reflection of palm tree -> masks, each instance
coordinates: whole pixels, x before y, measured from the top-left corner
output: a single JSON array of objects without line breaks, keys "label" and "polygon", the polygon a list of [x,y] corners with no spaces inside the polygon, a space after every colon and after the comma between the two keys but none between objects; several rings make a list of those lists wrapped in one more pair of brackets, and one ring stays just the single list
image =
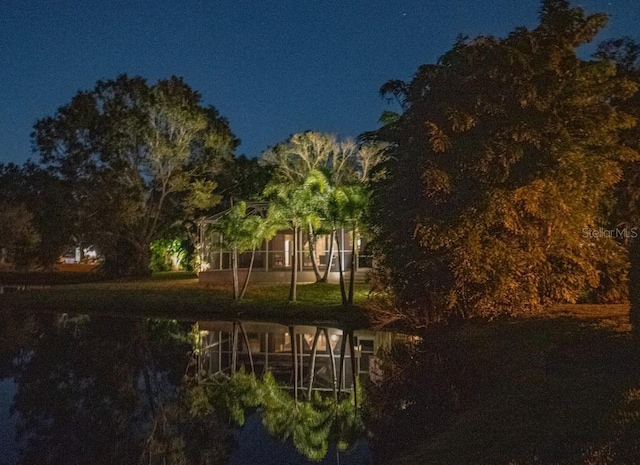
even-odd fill
[{"label": "reflection of palm tree", "polygon": [[347,342],[348,341],[351,364],[351,370],[355,404],[357,407],[357,395],[355,388],[355,381],[357,377],[355,358],[355,348],[354,344],[353,331],[344,331],[341,340],[340,362],[338,367],[336,367],[335,356],[327,328],[318,327],[314,336],[310,358],[311,358],[307,398],[310,399],[312,394],[315,376],[315,371],[317,355],[317,348],[321,334],[324,334],[326,345],[326,349],[331,362],[332,378],[332,383],[334,399],[338,400],[341,396],[342,388],[345,387],[346,382],[344,378],[345,368],[344,363],[345,359]]},{"label": "reflection of palm tree", "polygon": [[232,342],[231,340],[232,348],[232,354],[231,377],[235,374],[237,370],[237,363],[239,344],[239,333],[242,333],[244,342],[246,347],[250,363],[251,372],[254,373],[254,365],[252,353],[250,343],[242,321],[234,320],[233,323]]},{"label": "reflection of palm tree", "polygon": [[326,455],[329,443],[336,443],[338,450],[344,450],[359,439],[364,429],[361,417],[350,397],[339,402],[332,397],[326,398],[321,397],[316,391],[308,401],[297,401],[278,386],[271,375],[267,374],[260,385],[263,390],[262,396],[262,412],[263,424],[270,434],[283,440],[291,439],[297,450],[312,460],[320,460]]},{"label": "reflection of palm tree", "polygon": [[317,327],[314,337],[311,350],[310,359],[310,364],[309,377],[307,398],[311,398],[312,390],[315,374],[315,370],[317,351],[317,347],[321,332],[323,328]]},{"label": "reflection of palm tree", "polygon": [[326,454],[329,435],[322,430],[323,419],[321,414],[310,406],[310,402],[298,402],[279,387],[272,376],[268,372],[263,378],[261,385],[262,389],[262,418],[263,424],[269,433],[283,440],[291,439],[297,449],[308,457],[314,459],[321,459]]},{"label": "reflection of palm tree", "polygon": [[337,386],[337,374],[335,360],[335,356],[327,328],[318,327],[315,334],[311,351],[311,355],[310,368],[307,398],[311,398],[315,376],[315,370],[317,355],[317,347],[321,333],[324,333],[326,350],[331,362],[332,382],[333,394],[335,399],[338,399]]},{"label": "reflection of palm tree", "polygon": [[[263,425],[269,433],[282,440],[291,440],[297,450],[312,460],[320,460],[327,454],[329,444],[336,444],[339,450],[343,450],[358,440],[364,430],[357,403],[358,386],[355,382],[349,396],[342,399],[340,393],[345,384],[342,373],[345,367],[346,344],[350,346],[352,362],[351,367],[355,379],[353,336],[351,331],[343,331],[341,346],[340,366],[336,368],[336,357],[328,328],[317,326],[311,348],[309,386],[306,399],[301,401],[299,394],[302,364],[300,337],[293,325],[289,327],[291,356],[293,372],[293,394],[289,393],[279,385],[271,372],[267,371],[261,379],[257,379],[255,371],[246,374],[238,362],[240,338],[242,333],[251,361],[251,351],[243,323],[235,320],[231,334],[232,371],[229,377],[217,376],[206,378],[191,388],[192,408],[202,415],[222,415],[221,420],[231,419],[240,426],[244,423],[244,411],[250,407],[260,407]],[[333,395],[322,397],[318,391],[314,391],[314,379],[319,342],[323,336],[326,342],[326,350],[331,362]]]},{"label": "reflection of palm tree", "polygon": [[352,376],[352,390],[354,398],[354,404],[357,408],[357,396],[356,381],[357,377],[355,359],[355,348],[353,334],[353,330],[348,331],[343,331],[343,334],[341,342],[340,365],[340,378],[338,384],[338,399],[340,396],[341,390],[345,383],[343,379],[344,373],[345,373],[344,360],[346,352],[347,341],[348,339],[350,356]]}]

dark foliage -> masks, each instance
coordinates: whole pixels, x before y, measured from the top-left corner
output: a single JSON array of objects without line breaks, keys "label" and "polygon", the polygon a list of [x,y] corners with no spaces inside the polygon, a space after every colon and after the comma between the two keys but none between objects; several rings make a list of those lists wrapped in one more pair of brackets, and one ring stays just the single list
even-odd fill
[{"label": "dark foliage", "polygon": [[225,118],[221,117],[215,108],[202,106],[200,94],[190,88],[181,78],[174,77],[149,85],[144,78],[123,75],[114,80],[99,81],[93,90],[79,93],[53,116],[36,122],[33,137],[42,162],[63,184],[69,193],[69,215],[65,218],[79,243],[95,245],[107,258],[109,271],[145,275],[149,273],[150,243],[176,224],[189,221],[194,224],[196,212],[212,208],[221,199],[215,192],[218,176],[225,160],[229,159],[239,142],[233,135]]},{"label": "dark foliage", "polygon": [[586,289],[603,285],[603,293],[617,294],[600,281],[602,270],[614,270],[624,278],[624,258],[600,262],[601,251],[614,251],[610,238],[588,233],[605,225],[601,209],[621,175],[619,162],[637,156],[635,149],[619,144],[619,133],[635,125],[635,118],[612,105],[612,99],[626,100],[638,89],[633,81],[615,74],[615,66],[608,60],[584,61],[576,56],[576,47],[589,42],[606,23],[605,14],[586,15],[563,0],[543,1],[539,25],[534,29],[517,28],[503,40],[492,37],[462,38],[434,65],[422,65],[411,82],[402,86],[393,81],[382,89],[400,100],[404,113],[378,131],[373,137],[391,143],[388,160],[380,167],[378,181],[374,183],[373,223],[377,225],[378,251],[396,299],[395,307],[419,316],[423,323],[539,311],[545,304],[576,301]]}]

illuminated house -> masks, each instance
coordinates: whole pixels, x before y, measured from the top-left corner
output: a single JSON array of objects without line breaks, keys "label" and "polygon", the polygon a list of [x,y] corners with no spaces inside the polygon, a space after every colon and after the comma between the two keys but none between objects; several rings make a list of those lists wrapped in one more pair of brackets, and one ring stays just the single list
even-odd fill
[{"label": "illuminated house", "polygon": [[[251,282],[274,283],[287,283],[291,278],[291,269],[293,265],[293,230],[280,230],[271,241],[266,241],[256,250],[251,278]],[[201,263],[199,276],[200,282],[211,283],[232,283],[231,260],[232,251],[223,249],[221,235],[215,232],[211,228],[227,212],[222,212],[203,221],[200,226],[200,240],[201,244],[200,259]],[[328,278],[328,282],[337,282],[339,267],[338,253],[343,265],[343,271],[349,271],[352,253],[351,233],[347,230],[340,228],[337,232],[341,246],[339,250],[335,243]],[[309,240],[306,232],[300,230],[298,241],[298,282],[316,282],[309,250]],[[315,245],[315,254],[320,273],[324,273],[329,262],[330,234],[317,234]],[[370,267],[371,257],[361,254],[362,245],[359,240],[356,246],[357,280],[363,281],[366,272]],[[265,216],[269,205],[264,202],[247,202],[247,214]],[[251,252],[246,252],[238,256],[239,278],[243,280],[247,272],[251,258]]]}]

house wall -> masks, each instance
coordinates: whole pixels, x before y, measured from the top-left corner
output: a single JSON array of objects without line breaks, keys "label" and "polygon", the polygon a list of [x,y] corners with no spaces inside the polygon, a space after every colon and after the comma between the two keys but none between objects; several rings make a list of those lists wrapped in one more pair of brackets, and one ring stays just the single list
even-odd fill
[{"label": "house wall", "polygon": [[[278,231],[275,237],[266,244],[262,244],[255,254],[254,261],[254,270],[260,270],[277,271],[290,270],[292,265],[293,243],[293,232],[289,230]],[[203,261],[207,271],[231,269],[231,251],[221,250],[220,237],[216,233],[208,235],[203,248]],[[338,272],[338,253],[342,253],[343,263],[343,270],[348,270],[350,266],[352,244],[348,232],[340,230],[339,233],[342,251],[338,251],[337,244],[334,244],[334,257],[331,271]],[[317,237],[315,251],[319,268],[323,273],[329,260],[330,239],[328,235],[321,235]],[[309,249],[309,242],[306,234],[301,232],[301,238],[298,257],[300,271],[312,270],[312,264]],[[251,252],[240,254],[238,261],[239,268],[248,268],[251,260]]]}]

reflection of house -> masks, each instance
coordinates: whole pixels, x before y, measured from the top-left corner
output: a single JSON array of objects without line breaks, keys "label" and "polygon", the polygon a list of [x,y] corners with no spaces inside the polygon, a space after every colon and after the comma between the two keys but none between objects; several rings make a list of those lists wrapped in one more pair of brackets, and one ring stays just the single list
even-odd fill
[{"label": "reflection of house", "polygon": [[199,372],[214,374],[221,373],[229,375],[240,369],[263,376],[268,370],[281,385],[304,392],[317,391],[347,391],[352,388],[354,376],[374,377],[375,356],[380,348],[389,348],[395,337],[394,333],[366,330],[349,332],[334,328],[303,325],[287,326],[281,324],[261,322],[245,322],[199,321],[198,326],[199,331],[198,364]]},{"label": "reflection of house", "polygon": [[[254,265],[251,277],[252,282],[288,282],[293,264],[293,230],[283,230],[278,232],[272,240],[263,242],[255,252]],[[222,239],[219,234],[213,232],[211,227],[227,212],[222,212],[207,219],[201,224],[200,233],[202,247],[201,254],[201,270],[199,277],[201,282],[231,282],[231,252],[222,248]],[[349,270],[352,256],[352,240],[350,232],[344,228],[337,231],[340,248],[334,242],[329,281],[338,282],[339,258],[343,265],[343,271]],[[309,237],[305,231],[300,231],[298,241],[298,282],[315,282],[309,246]],[[331,247],[331,238],[329,234],[317,234],[315,245],[315,255],[320,270],[323,274],[329,262],[329,254]],[[370,267],[370,258],[361,254],[362,245],[359,239],[356,245],[356,270],[363,272]],[[247,207],[247,215],[265,215],[269,204],[261,202],[248,202]],[[239,255],[240,280],[243,280],[251,258],[251,251]]]}]

